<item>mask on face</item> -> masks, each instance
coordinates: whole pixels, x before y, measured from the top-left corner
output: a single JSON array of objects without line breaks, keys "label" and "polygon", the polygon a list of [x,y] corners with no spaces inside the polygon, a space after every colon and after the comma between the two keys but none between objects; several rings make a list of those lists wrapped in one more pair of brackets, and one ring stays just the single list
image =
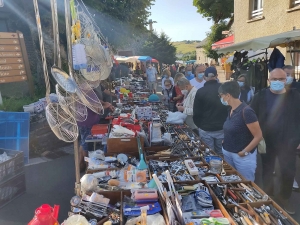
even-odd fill
[{"label": "mask on face", "polygon": [[189,90],[181,90],[182,93],[185,97],[187,95],[188,91]]},{"label": "mask on face", "polygon": [[274,91],[279,92],[283,90],[284,88],[284,84],[285,86],[284,82],[278,81],[271,81],[270,86],[270,88]]},{"label": "mask on face", "polygon": [[223,98],[221,96],[220,100],[223,105],[228,106],[228,102],[223,100]]},{"label": "mask on face", "polygon": [[244,86],[244,82],[238,81],[237,81],[240,87],[243,87]]},{"label": "mask on face", "polygon": [[188,71],[187,73],[189,76],[192,75],[192,71]]},{"label": "mask on face", "polygon": [[198,73],[197,78],[198,76],[198,79],[202,80],[204,76],[204,73]]},{"label": "mask on face", "polygon": [[286,84],[288,85],[292,83],[293,81],[293,77],[289,76],[287,78]]}]

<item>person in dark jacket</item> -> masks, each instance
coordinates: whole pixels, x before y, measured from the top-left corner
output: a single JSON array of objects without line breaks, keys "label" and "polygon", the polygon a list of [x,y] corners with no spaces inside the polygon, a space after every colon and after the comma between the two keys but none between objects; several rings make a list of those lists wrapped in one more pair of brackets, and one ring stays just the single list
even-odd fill
[{"label": "person in dark jacket", "polygon": [[293,88],[300,92],[300,83],[295,81],[297,80],[294,77],[294,67],[290,65],[287,65],[282,68],[286,73],[287,77],[286,86],[287,90],[289,88]]},{"label": "person in dark jacket", "polygon": [[199,129],[199,133],[201,140],[205,143],[218,154],[222,155],[222,143],[224,136],[223,125],[227,117],[228,112],[227,107],[222,104],[218,95],[218,90],[221,84],[217,82],[217,71],[215,67],[208,67],[205,71],[206,82],[202,88],[197,91],[195,98],[193,112],[193,119],[195,124]]},{"label": "person in dark jacket", "polygon": [[240,101],[245,102],[247,104],[249,104],[251,101],[254,95],[254,91],[253,91],[252,87],[250,87],[248,80],[246,76],[247,75],[241,74],[237,79],[237,81],[240,87],[241,92],[239,97]]},{"label": "person in dark jacket", "polygon": [[261,154],[262,162],[262,168],[263,184],[265,192],[269,195],[274,195],[273,171],[274,171],[276,157],[278,157],[281,173],[281,180],[276,185],[280,185],[280,192],[278,197],[279,203],[281,203],[286,211],[291,214],[295,213],[295,209],[290,199],[291,196],[293,183],[296,171],[296,149],[300,149],[300,94],[294,89],[287,90],[285,87],[286,79],[286,74],[282,69],[276,68],[270,74],[270,88],[263,89],[255,95],[250,105],[256,113],[261,127],[266,146],[266,154]]}]

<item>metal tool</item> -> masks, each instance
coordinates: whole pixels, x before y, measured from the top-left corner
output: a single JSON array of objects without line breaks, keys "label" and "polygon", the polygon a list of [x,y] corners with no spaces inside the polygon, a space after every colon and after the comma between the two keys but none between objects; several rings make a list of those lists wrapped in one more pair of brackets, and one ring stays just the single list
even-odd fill
[{"label": "metal tool", "polygon": [[242,210],[249,214],[249,215],[254,216],[254,214],[247,209],[235,202],[230,199],[228,199],[228,202],[232,204],[233,204],[238,207]]}]

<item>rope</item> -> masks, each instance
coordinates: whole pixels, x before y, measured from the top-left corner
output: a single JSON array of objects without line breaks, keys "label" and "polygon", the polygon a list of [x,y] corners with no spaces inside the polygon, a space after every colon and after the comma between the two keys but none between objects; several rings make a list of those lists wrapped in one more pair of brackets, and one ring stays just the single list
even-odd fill
[{"label": "rope", "polygon": [[50,102],[50,97],[49,99],[50,91],[50,85],[48,72],[46,60],[44,45],[43,36],[42,31],[40,18],[38,5],[37,0],[33,0],[33,1],[35,12],[37,26],[39,39],[40,47],[42,62],[43,66],[44,76],[46,88],[46,100],[48,105]]}]

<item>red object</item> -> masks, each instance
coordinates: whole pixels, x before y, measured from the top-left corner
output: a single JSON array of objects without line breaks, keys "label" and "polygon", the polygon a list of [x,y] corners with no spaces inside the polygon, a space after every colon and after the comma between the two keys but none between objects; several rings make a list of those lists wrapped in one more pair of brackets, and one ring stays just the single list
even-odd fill
[{"label": "red object", "polygon": [[93,126],[91,130],[91,134],[94,135],[103,134],[108,133],[108,125],[106,124],[97,124]]},{"label": "red object", "polygon": [[134,95],[130,92],[131,93],[128,93],[129,98],[132,98],[133,96]]},{"label": "red object", "polygon": [[234,35],[232,35],[230,36],[225,38],[212,44],[212,49],[218,49],[226,47],[231,45],[234,44]]},{"label": "red object", "polygon": [[114,63],[115,63],[118,67],[119,63],[114,57],[115,56],[112,56],[113,62]]},{"label": "red object", "polygon": [[151,61],[151,62],[155,63],[159,63],[159,61],[153,58]]},{"label": "red object", "polygon": [[124,99],[123,98],[124,95],[120,93],[120,99]]},{"label": "red object", "polygon": [[57,221],[59,210],[59,205],[55,205],[53,209],[49,204],[43,204],[43,205],[36,209],[34,218],[27,224],[30,225],[59,225],[58,221]]},{"label": "red object", "polygon": [[[183,95],[179,87],[176,85],[175,88],[176,93],[176,97],[180,96],[179,95],[183,96]],[[182,103],[183,102],[183,98],[181,99],[176,101],[176,103]]]}]

